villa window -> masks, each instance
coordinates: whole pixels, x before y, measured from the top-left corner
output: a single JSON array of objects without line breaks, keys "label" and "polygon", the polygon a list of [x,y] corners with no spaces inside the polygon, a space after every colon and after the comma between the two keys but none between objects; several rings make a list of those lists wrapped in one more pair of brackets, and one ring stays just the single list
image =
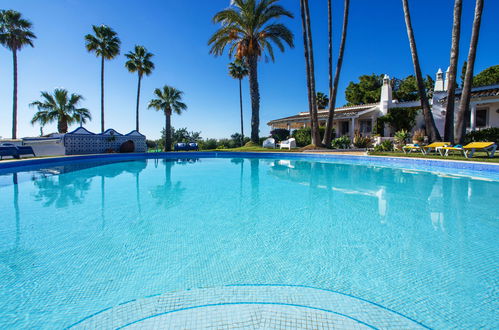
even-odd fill
[{"label": "villa window", "polygon": [[[476,111],[475,126],[477,128],[482,128],[487,127],[487,123],[488,109],[477,109]],[[471,111],[468,109],[465,113],[465,127],[470,128],[471,128]]]},{"label": "villa window", "polygon": [[368,119],[370,120],[360,120],[360,132],[363,133],[371,133],[372,131],[372,120]]},{"label": "villa window", "polygon": [[477,109],[476,112],[476,127],[478,128],[482,128],[487,126],[487,109]]}]

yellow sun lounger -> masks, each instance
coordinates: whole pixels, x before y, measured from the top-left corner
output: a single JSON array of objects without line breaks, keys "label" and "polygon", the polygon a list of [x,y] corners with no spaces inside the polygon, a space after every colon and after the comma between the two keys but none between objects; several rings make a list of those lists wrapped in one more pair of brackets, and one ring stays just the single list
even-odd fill
[{"label": "yellow sun lounger", "polygon": [[493,158],[495,152],[497,148],[496,144],[492,142],[473,142],[464,146],[442,147],[438,149],[441,156],[448,156],[449,151],[458,151],[462,153],[466,158],[472,158],[475,151],[482,151],[486,152],[488,157]]},{"label": "yellow sun lounger", "polygon": [[435,142],[425,146],[413,145],[407,145],[403,147],[402,148],[405,154],[410,153],[413,151],[420,151],[424,154],[427,154],[432,151],[436,151],[436,148],[447,146],[449,146],[452,144],[449,142]]}]

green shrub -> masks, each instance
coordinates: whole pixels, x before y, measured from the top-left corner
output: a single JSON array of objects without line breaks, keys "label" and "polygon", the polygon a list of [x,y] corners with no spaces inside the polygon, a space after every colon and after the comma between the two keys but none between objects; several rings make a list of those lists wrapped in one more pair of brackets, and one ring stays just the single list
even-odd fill
[{"label": "green shrub", "polygon": [[410,133],[406,130],[402,129],[402,130],[397,131],[394,136],[395,144],[396,148],[399,150],[403,147],[410,137]]},{"label": "green shrub", "polygon": [[297,146],[299,147],[303,147],[307,145],[311,144],[311,128],[307,127],[307,128],[298,129],[294,131],[293,130],[292,136],[296,141]]},{"label": "green shrub", "polygon": [[288,139],[290,132],[289,130],[280,128],[276,128],[270,132],[271,137],[275,139],[277,143],[277,141],[282,141]]},{"label": "green shrub", "polygon": [[368,148],[372,145],[373,141],[373,140],[371,137],[367,136],[363,136],[359,133],[356,133],[354,136],[353,143],[354,147],[359,148]]},{"label": "green shrub", "polygon": [[[311,144],[312,143],[311,138],[311,130],[310,126],[305,128],[294,130],[291,136],[296,139],[297,146],[299,147],[303,147]],[[325,132],[325,127],[321,126],[320,128],[319,126],[319,132],[321,140],[324,136]],[[333,129],[333,137],[335,133]]]},{"label": "green shrub", "polygon": [[255,143],[250,140],[251,141],[246,142],[244,146],[245,147],[258,147],[259,145]]},{"label": "green shrub", "polygon": [[200,149],[206,150],[215,149],[217,148],[218,144],[216,139],[205,139],[207,140],[200,141],[199,145]]},{"label": "green shrub", "polygon": [[415,131],[412,137],[412,140],[415,141],[420,144],[424,142],[425,135],[425,131],[423,129],[419,129]]},{"label": "green shrub", "polygon": [[219,139],[218,142],[217,149],[222,149],[235,148],[240,146],[240,142],[236,141],[238,140],[224,138],[223,139]]},{"label": "green shrub", "polygon": [[347,136],[343,136],[333,140],[332,143],[331,147],[334,149],[349,149],[351,144],[351,141],[349,137]]},{"label": "green shrub", "polygon": [[402,130],[411,131],[416,123],[416,117],[418,113],[418,109],[414,108],[391,108],[386,115],[378,118],[376,122],[375,129],[375,133],[382,134],[384,123],[388,124],[393,131],[398,131]]},{"label": "green shrub", "polygon": [[154,149],[158,146],[157,145],[156,141],[152,140],[146,140],[146,145],[148,149]]},{"label": "green shrub", "polygon": [[473,131],[466,134],[464,139],[466,144],[472,142],[492,142],[499,143],[499,128],[493,127],[495,128],[480,129],[482,130]]},{"label": "green shrub", "polygon": [[374,151],[379,152],[385,152],[393,151],[394,147],[394,145],[392,141],[390,140],[384,140],[378,145],[374,147]]}]

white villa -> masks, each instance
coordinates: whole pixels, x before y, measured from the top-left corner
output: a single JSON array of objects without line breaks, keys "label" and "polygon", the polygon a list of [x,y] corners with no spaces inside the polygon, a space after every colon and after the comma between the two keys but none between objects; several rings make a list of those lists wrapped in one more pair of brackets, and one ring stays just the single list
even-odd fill
[{"label": "white villa", "polygon": [[[371,135],[377,118],[387,114],[390,108],[421,108],[420,101],[400,102],[392,98],[392,90],[389,77],[385,75],[383,80],[380,101],[376,103],[364,104],[335,108],[334,126],[337,137],[345,135],[352,137],[357,130],[364,135]],[[468,130],[477,130],[492,127],[499,127],[499,85],[492,85],[472,88],[470,108],[467,118],[467,124]],[[440,68],[436,74],[433,98],[429,100],[437,127],[441,135],[443,135],[447,94],[448,69],[444,80],[442,71]],[[272,129],[281,128],[291,130],[310,126],[310,117],[308,112],[301,112],[296,115],[273,120],[267,123]],[[328,115],[328,109],[318,111],[319,122],[321,126],[325,125]],[[417,116],[415,129],[424,128],[424,121],[421,113]],[[462,90],[456,89],[456,110]],[[393,132],[386,128],[383,133],[387,136],[393,136]]]}]

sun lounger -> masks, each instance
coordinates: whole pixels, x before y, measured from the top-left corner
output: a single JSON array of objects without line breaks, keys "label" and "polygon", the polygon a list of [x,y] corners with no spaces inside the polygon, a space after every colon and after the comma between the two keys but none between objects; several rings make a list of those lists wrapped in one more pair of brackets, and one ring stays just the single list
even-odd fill
[{"label": "sun lounger", "polygon": [[175,143],[174,147],[174,151],[188,151],[189,149],[187,144],[185,143]]},{"label": "sun lounger", "polygon": [[18,151],[18,154],[19,156],[24,155],[31,155],[36,156],[34,152],[32,147],[30,146],[19,146],[17,147]]},{"label": "sun lounger", "polygon": [[189,142],[187,146],[188,150],[198,151],[199,149],[199,147],[197,143],[193,142],[190,143]]},{"label": "sun lounger", "polygon": [[425,146],[421,146],[417,144],[413,144],[413,145],[410,144],[403,147],[402,148],[405,154],[410,153],[413,151],[419,151],[425,155],[431,152],[431,151],[435,151],[436,153],[437,148],[443,147],[445,146],[449,146],[452,144],[449,142],[435,142]]},{"label": "sun lounger", "polygon": [[283,141],[280,144],[280,149],[286,148],[290,149],[292,148],[296,148],[296,140],[294,138],[290,138],[290,139]]},{"label": "sun lounger", "polygon": [[473,142],[464,146],[458,145],[451,147],[443,147],[439,148],[439,152],[441,156],[448,156],[449,151],[458,151],[462,153],[466,158],[472,158],[476,150],[477,151],[482,151],[486,152],[488,157],[493,158],[497,147],[496,143],[490,142]]},{"label": "sun lounger", "polygon": [[273,138],[268,138],[262,142],[264,143],[262,144],[263,148],[270,148],[275,149],[275,139]]},{"label": "sun lounger", "polygon": [[0,160],[4,158],[2,157],[9,156],[15,158],[19,158],[19,156],[17,148],[14,146],[0,146]]}]

